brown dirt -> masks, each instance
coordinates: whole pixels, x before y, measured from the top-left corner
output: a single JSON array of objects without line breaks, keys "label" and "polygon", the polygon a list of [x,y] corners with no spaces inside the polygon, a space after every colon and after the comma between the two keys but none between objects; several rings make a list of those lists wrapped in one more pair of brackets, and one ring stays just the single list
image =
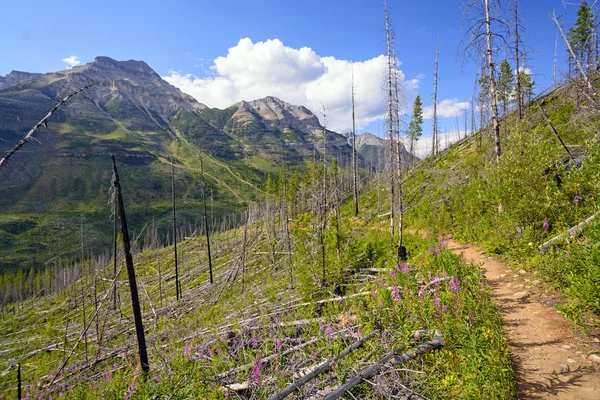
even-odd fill
[{"label": "brown dirt", "polygon": [[553,308],[544,304],[538,289],[530,284],[536,279],[525,271],[513,271],[504,264],[488,256],[482,249],[472,246],[467,246],[451,241],[448,246],[454,253],[462,253],[468,262],[481,264],[486,272],[486,280],[493,290],[506,329],[518,387],[518,399],[561,399],[596,400],[600,399],[600,366],[591,362],[587,357],[593,346],[592,339],[576,333],[572,324]]}]

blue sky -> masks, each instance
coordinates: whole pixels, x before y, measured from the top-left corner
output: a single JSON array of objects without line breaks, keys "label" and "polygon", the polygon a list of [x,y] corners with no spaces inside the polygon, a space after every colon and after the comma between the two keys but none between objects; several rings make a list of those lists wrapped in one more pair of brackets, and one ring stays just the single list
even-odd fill
[{"label": "blue sky", "polygon": [[[360,0],[305,0],[301,2],[284,0],[154,1],[63,1],[50,7],[46,1],[25,1],[4,1],[0,29],[0,76],[14,70],[48,72],[64,69],[68,66],[61,60],[75,55],[82,64],[92,61],[96,55],[105,55],[120,60],[135,59],[145,61],[161,75],[209,106],[224,106],[248,97],[272,94],[294,103],[303,103],[317,114],[321,102],[327,107],[328,125],[341,131],[349,126],[349,68],[354,68],[361,131],[369,130],[376,133],[382,122],[377,118],[383,102],[383,79],[377,71],[385,50],[383,10],[382,1]],[[474,64],[461,62],[459,44],[465,28],[461,22],[462,11],[457,0],[389,0],[396,37],[396,45],[406,83],[407,102],[411,103],[417,92],[430,106],[435,45],[438,35],[440,39],[440,75],[439,100],[451,107],[470,100],[473,88]],[[553,9],[564,15],[563,24],[567,29],[575,19],[577,6],[563,6],[562,0],[520,0],[527,35],[523,38],[530,49],[528,63],[539,90],[551,85],[556,29],[548,15]],[[455,130],[456,117],[442,118],[440,129]],[[564,70],[565,46],[559,42],[559,68]],[[425,122],[425,136],[430,131],[430,122]]]}]

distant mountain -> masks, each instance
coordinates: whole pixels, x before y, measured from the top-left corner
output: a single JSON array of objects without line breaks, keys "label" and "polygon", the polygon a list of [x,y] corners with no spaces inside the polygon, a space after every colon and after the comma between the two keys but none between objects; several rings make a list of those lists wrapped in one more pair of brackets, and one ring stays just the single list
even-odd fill
[{"label": "distant mountain", "polygon": [[[89,247],[103,247],[108,239],[107,192],[111,177],[110,154],[115,154],[124,171],[123,179],[134,229],[141,229],[152,215],[158,217],[157,224],[166,230],[170,184],[170,160],[174,159],[181,202],[182,221],[194,219],[200,204],[199,155],[204,153],[204,164],[215,216],[235,210],[238,203],[258,197],[267,172],[276,174],[283,165],[300,166],[322,150],[322,127],[314,114],[303,106],[294,106],[274,97],[241,102],[224,109],[209,108],[165,81],[143,61],[116,61],[107,57],[97,57],[93,62],[67,70],[45,74],[12,73],[0,79],[0,153],[7,151],[62,98],[86,85],[93,85],[54,114],[46,127],[35,134],[40,143],[31,142],[11,160],[11,167],[0,171],[0,266],[18,264],[26,260],[34,264],[48,257],[69,255],[80,239],[81,230],[85,231]],[[342,164],[349,161],[351,150],[343,136],[327,130],[327,153],[338,158]]]},{"label": "distant mountain", "polygon": [[[373,169],[384,168],[389,162],[389,140],[381,138],[369,132],[364,132],[364,133],[357,135],[355,139],[357,151],[362,157],[366,165]],[[411,160],[412,158],[411,154],[407,151],[403,143],[401,143],[401,157],[405,160]],[[342,134],[347,138],[349,146],[351,144],[351,132],[346,132]],[[416,156],[414,160],[419,160]]]},{"label": "distant mountain", "polygon": [[42,75],[40,74],[33,73],[18,71],[13,70],[8,74],[4,77],[0,76],[0,89],[16,84],[20,82],[31,78],[37,76]]}]

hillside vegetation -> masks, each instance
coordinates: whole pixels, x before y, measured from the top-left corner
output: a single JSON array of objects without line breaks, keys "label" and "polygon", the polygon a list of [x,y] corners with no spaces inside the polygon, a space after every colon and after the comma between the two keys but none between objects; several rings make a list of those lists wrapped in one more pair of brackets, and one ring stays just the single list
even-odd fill
[{"label": "hillside vegetation", "polygon": [[[515,268],[535,271],[537,281],[547,285],[547,289],[557,289],[567,297],[558,308],[581,327],[600,329],[600,277],[598,240],[600,228],[594,221],[584,229],[571,229],[598,211],[597,196],[600,183],[600,147],[598,141],[600,122],[598,115],[573,84],[564,86],[546,96],[540,98],[539,102],[569,150],[571,157],[556,137],[535,103],[530,104],[522,121],[518,121],[515,111],[509,114],[502,130],[503,152],[498,164],[495,160],[489,131],[483,131],[459,143],[433,160],[427,160],[413,172],[407,182],[408,190],[417,194],[408,214],[411,223],[467,241],[481,244],[489,251],[510,260]],[[542,255],[537,246],[564,232],[567,238],[559,241]]]},{"label": "hillside vegetation", "polygon": [[[438,335],[444,339],[443,347],[425,353],[403,365],[390,364],[373,377],[350,390],[353,398],[384,398],[390,393],[409,395],[414,392],[430,398],[513,398],[513,373],[500,319],[478,266],[469,265],[446,249],[446,238],[404,235],[410,254],[409,262],[397,264],[395,242],[387,231],[387,220],[378,217],[380,207],[390,206],[378,196],[378,184],[364,191],[360,217],[354,217],[351,202],[342,204],[338,198],[342,198],[334,163],[328,180],[331,210],[327,214],[326,230],[321,231],[318,187],[322,180],[322,169],[314,164],[300,180],[299,190],[291,190],[294,180],[282,178],[267,185],[268,193],[281,193],[286,182],[288,196],[270,196],[261,209],[252,209],[248,226],[211,237],[215,283],[209,284],[205,239],[189,239],[178,245],[183,296],[180,302],[175,299],[173,247],[151,250],[134,255],[150,360],[150,375],[145,381],[139,371],[129,297],[123,270],[117,279],[118,305],[114,310],[111,290],[112,264],[105,259],[71,272],[82,277],[61,291],[4,307],[0,331],[3,338],[0,389],[12,398],[16,389],[15,362],[20,361],[25,390],[31,397],[120,399],[125,398],[267,398],[326,360],[334,360],[333,367],[292,394],[293,399],[328,393],[393,349],[405,345],[408,350]],[[335,359],[345,347],[374,332],[363,345],[341,360]],[[281,223],[282,212],[291,217],[288,227]]]}]

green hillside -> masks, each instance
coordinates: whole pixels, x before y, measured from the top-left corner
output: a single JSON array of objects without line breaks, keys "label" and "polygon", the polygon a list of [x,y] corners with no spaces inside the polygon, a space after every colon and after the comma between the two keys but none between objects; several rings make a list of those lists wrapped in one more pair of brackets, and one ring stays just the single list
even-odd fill
[{"label": "green hillside", "polygon": [[[298,372],[339,356],[342,350],[358,339],[375,331],[375,336],[294,394],[291,398],[326,393],[392,350],[404,345],[410,350],[440,334],[446,344],[440,349],[430,351],[400,367],[385,370],[350,391],[355,398],[385,398],[385,393],[419,393],[429,398],[513,398],[514,386],[507,344],[502,332],[499,316],[477,266],[469,265],[446,249],[445,237],[424,239],[408,234],[404,240],[411,253],[408,263],[397,264],[396,250],[386,228],[387,221],[377,217],[378,190],[365,190],[359,219],[352,215],[351,203],[341,204],[335,200],[337,174],[332,170],[329,181],[331,210],[321,246],[319,226],[322,214],[309,210],[314,198],[323,195],[309,188],[320,187],[323,172],[316,165],[295,184],[293,179],[286,180],[286,202],[273,195],[260,209],[252,208],[248,228],[225,232],[211,238],[215,283],[210,285],[205,239],[189,239],[178,245],[183,296],[181,302],[175,300],[173,247],[134,254],[150,360],[150,374],[147,380],[140,376],[125,271],[120,269],[117,285],[119,300],[114,311],[112,296],[112,263],[104,258],[82,268],[75,266],[65,270],[83,277],[55,293],[4,306],[0,330],[4,349],[0,387],[9,397],[15,394],[15,363],[20,361],[25,391],[34,397],[40,393],[56,398],[107,399],[136,398],[215,399],[240,396],[265,399],[291,383]],[[282,211],[292,217],[287,230],[280,220]],[[47,281],[53,282],[64,274],[59,268]],[[23,326],[27,326],[27,339],[21,337]],[[84,336],[84,318],[89,328]],[[126,204],[132,204],[126,192]]]},{"label": "green hillside", "polygon": [[[562,300],[559,310],[585,328],[600,328],[600,279],[598,237],[600,229],[597,223],[593,222],[583,230],[571,228],[598,212],[596,199],[600,183],[599,177],[600,146],[598,142],[599,116],[586,103],[574,84],[565,86],[539,99],[539,104],[545,111],[571,154],[562,146],[535,103],[530,103],[521,122],[512,111],[502,129],[502,155],[497,165],[494,157],[490,130],[483,131],[455,145],[435,159],[425,161],[412,172],[407,182],[407,191],[417,195],[409,206],[408,217],[411,223],[438,232],[450,233],[461,240],[481,244],[489,251],[510,260],[514,268],[531,270],[547,289],[558,289],[567,298]],[[537,247],[563,232],[567,237],[557,242],[543,255]]]}]

